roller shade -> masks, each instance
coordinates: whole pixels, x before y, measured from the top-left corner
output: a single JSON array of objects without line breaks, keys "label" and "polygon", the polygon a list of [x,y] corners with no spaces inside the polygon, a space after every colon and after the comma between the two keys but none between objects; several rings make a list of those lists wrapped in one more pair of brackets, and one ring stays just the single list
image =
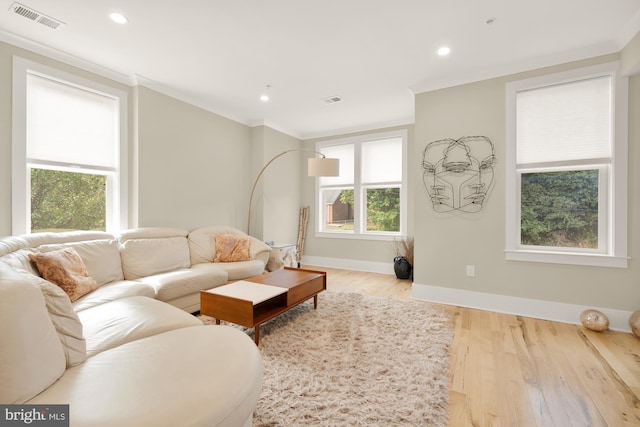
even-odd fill
[{"label": "roller shade", "polygon": [[398,182],[402,181],[402,138],[392,138],[380,140],[370,141],[363,143],[362,148],[362,183],[387,182]]},{"label": "roller shade", "polygon": [[612,135],[612,85],[610,76],[605,76],[517,92],[516,97],[516,120],[517,164],[524,164],[605,158],[611,157]]},{"label": "roller shade", "polygon": [[118,101],[114,98],[98,93],[32,74],[27,74],[27,158],[32,159],[90,166],[113,168],[117,166],[119,139]]},{"label": "roller shade", "polygon": [[320,185],[324,186],[331,185],[354,185],[354,144],[346,144],[344,145],[340,145],[324,147],[320,150],[328,158],[335,158],[339,159],[339,176],[324,177],[320,177]]}]

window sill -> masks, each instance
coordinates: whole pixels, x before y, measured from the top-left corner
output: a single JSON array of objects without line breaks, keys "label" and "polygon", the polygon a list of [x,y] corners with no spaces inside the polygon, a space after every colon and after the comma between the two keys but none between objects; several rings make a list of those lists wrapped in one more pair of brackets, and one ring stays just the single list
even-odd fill
[{"label": "window sill", "polygon": [[358,234],[345,232],[343,233],[316,232],[314,237],[321,238],[341,239],[360,240],[368,240],[387,241],[391,241],[407,237],[397,234]]},{"label": "window sill", "polygon": [[556,252],[548,252],[528,250],[505,250],[506,260],[515,261],[576,265],[600,267],[623,268],[627,268],[628,258],[616,256],[597,254]]}]

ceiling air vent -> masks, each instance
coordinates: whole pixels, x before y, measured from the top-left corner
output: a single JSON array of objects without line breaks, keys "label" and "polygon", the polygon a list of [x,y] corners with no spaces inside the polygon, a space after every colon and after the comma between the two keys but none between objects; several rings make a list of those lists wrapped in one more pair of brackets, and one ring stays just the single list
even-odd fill
[{"label": "ceiling air vent", "polygon": [[9,10],[12,11],[16,14],[35,22],[43,25],[50,28],[55,29],[64,27],[65,24],[63,22],[43,14],[19,3],[13,3]]},{"label": "ceiling air vent", "polygon": [[340,102],[344,101],[343,100],[340,96],[332,96],[322,100],[323,103],[326,104],[332,104]]}]

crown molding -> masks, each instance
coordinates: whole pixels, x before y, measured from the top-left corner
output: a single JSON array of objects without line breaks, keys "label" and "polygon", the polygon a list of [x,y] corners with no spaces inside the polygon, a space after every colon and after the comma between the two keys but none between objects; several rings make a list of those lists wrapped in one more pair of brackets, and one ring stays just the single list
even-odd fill
[{"label": "crown molding", "polygon": [[50,59],[58,61],[115,81],[128,86],[133,86],[133,77],[70,54],[57,49],[18,35],[0,29],[0,41],[14,46],[43,56]]},{"label": "crown molding", "polygon": [[290,128],[285,127],[287,126],[282,126],[278,123],[267,120],[254,120],[249,123],[249,126],[252,127],[264,126],[282,133],[302,141],[303,139],[300,133],[295,131]]},{"label": "crown molding", "polygon": [[343,135],[365,132],[378,131],[390,128],[411,126],[415,124],[415,116],[413,115],[398,119],[384,122],[371,123],[364,125],[336,129],[324,132],[315,132],[304,134],[302,140],[307,141],[323,138],[336,137]]}]

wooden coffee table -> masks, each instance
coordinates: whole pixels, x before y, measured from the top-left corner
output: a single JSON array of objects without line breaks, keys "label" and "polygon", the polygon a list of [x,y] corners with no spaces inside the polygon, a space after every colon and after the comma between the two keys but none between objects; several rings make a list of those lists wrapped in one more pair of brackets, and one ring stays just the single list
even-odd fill
[{"label": "wooden coffee table", "polygon": [[314,301],[314,309],[317,309],[317,295],[326,289],[326,272],[286,267],[283,269],[208,290],[201,291],[201,314],[215,318],[218,325],[222,320],[237,324],[254,329],[255,343],[259,345],[260,331],[260,325],[299,304],[313,297]]}]

